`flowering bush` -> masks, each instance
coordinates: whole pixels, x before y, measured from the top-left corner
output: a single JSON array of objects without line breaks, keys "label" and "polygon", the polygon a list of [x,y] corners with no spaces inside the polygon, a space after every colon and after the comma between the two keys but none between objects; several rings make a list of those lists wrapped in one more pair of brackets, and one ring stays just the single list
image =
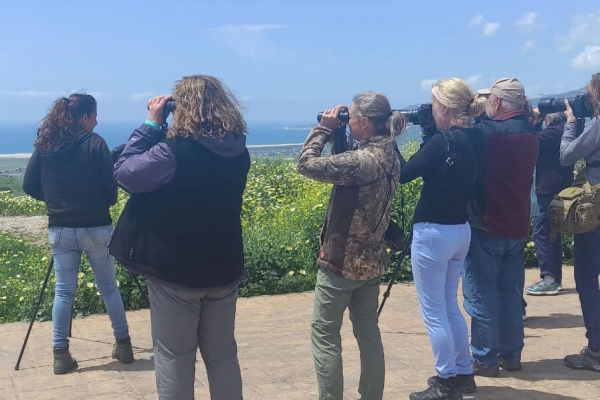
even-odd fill
[{"label": "flowering bush", "polygon": [[[319,235],[329,197],[331,186],[300,176],[295,169],[295,159],[287,158],[278,159],[258,158],[253,159],[244,196],[242,217],[247,275],[240,287],[240,295],[244,296],[293,292],[311,290],[314,286],[317,267],[316,260],[319,248]],[[0,322],[19,321],[27,318],[41,287],[50,254],[49,246],[38,247],[28,244],[27,240],[0,233]],[[104,305],[96,288],[92,271],[84,256],[79,274],[77,295],[74,306],[76,316],[105,312]],[[418,200],[422,184],[421,178],[398,188],[392,210],[392,218],[407,229],[411,226],[414,209]],[[46,213],[45,204],[24,196],[13,197],[8,192],[0,192],[0,215],[42,215]],[[125,305],[129,310],[148,306],[132,277],[125,269],[117,267],[117,277]],[[54,277],[53,274],[45,293],[45,300],[36,318],[43,320],[51,317],[52,300],[54,293]],[[525,262],[527,267],[537,267],[533,243],[528,237],[525,247]],[[111,208],[111,214],[116,222],[128,198],[128,194],[120,189],[117,204]],[[403,261],[397,280],[412,280],[409,256]],[[572,262],[572,237],[564,234],[565,264]],[[418,149],[418,143],[412,142],[401,149],[406,160]],[[388,281],[398,261],[398,255],[390,254],[392,266],[383,280]],[[145,288],[145,281],[140,279],[141,286]]]},{"label": "flowering bush", "polygon": [[15,196],[9,191],[0,191],[0,215],[5,216],[25,216],[42,215],[46,214],[46,210],[45,203],[34,199],[26,195],[19,196]]}]

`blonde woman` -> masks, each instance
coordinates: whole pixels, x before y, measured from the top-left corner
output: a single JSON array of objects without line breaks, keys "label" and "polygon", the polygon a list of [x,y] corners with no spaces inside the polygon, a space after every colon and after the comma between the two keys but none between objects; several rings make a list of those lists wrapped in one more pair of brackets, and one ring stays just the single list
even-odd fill
[{"label": "blonde woman", "polygon": [[436,363],[437,375],[429,379],[427,390],[409,395],[411,400],[462,399],[462,392],[470,393],[476,389],[470,356],[467,326],[458,306],[457,293],[460,276],[471,238],[471,230],[468,221],[467,206],[473,195],[476,167],[476,149],[481,149],[483,134],[478,128],[469,127],[473,117],[478,111],[479,105],[468,85],[458,78],[440,80],[432,89],[433,115],[438,131],[402,168],[401,183],[409,182],[421,176],[424,182],[413,220],[414,225],[411,258],[415,285],[421,308],[421,313],[428,331]]},{"label": "blonde woman", "polygon": [[[210,75],[187,76],[176,83],[172,96],[160,96],[150,100],[148,116],[144,124],[133,132],[115,166],[115,178],[132,194],[120,218],[109,246],[110,252],[129,270],[148,279],[157,391],[161,400],[189,400],[194,398],[195,363],[198,347],[205,364],[212,399],[242,400],[242,384],[234,335],[237,289],[245,273],[240,213],[250,162],[245,142],[246,125],[238,103],[223,83]],[[164,130],[166,102],[175,99],[176,106],[170,128]]]}]

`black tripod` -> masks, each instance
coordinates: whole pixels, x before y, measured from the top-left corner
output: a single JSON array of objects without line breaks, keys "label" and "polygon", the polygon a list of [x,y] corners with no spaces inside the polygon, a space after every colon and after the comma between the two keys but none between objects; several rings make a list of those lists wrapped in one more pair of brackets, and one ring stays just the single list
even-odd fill
[{"label": "black tripod", "polygon": [[380,315],[386,301],[389,296],[390,296],[391,288],[394,283],[397,276],[402,265],[402,262],[407,255],[410,251],[413,231],[412,232],[412,228],[409,233],[407,238],[404,243],[404,247],[401,252],[399,256],[397,264],[389,282],[388,286],[386,290],[383,294],[383,298],[378,311],[378,316]]},{"label": "black tripod", "polygon": [[[30,322],[27,333],[24,340],[17,362],[15,366],[15,370],[19,370],[20,363],[23,355],[34,323],[36,319],[37,314],[42,303],[45,291],[53,266],[54,262],[53,257],[50,257],[48,268],[44,279],[40,293],[38,297],[34,310],[31,315]],[[148,305],[150,304],[147,292],[143,290],[137,275],[132,274],[134,280],[140,292],[144,297]],[[73,317],[73,308],[72,310],[68,336],[71,337]]]}]

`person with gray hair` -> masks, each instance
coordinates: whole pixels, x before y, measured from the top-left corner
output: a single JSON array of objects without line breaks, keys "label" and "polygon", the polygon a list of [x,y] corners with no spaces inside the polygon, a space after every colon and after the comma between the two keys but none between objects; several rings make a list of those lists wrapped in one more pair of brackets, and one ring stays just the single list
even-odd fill
[{"label": "person with gray hair", "polygon": [[528,120],[525,108],[527,104],[524,87],[516,78],[500,78],[490,88],[485,112],[489,118],[476,125],[485,135],[484,167],[478,170],[475,183],[474,196],[470,206],[471,243],[463,271],[463,290],[465,311],[471,316],[471,349],[475,374],[490,377],[498,377],[500,365],[506,371],[518,371],[522,368],[520,360],[524,342],[522,291],[524,284],[524,243],[530,228],[531,191],[539,146],[535,128]]},{"label": "person with gray hair", "polygon": [[[297,171],[306,177],[333,185],[321,234],[311,336],[320,400],[341,400],[343,396],[343,380],[340,331],[345,310],[349,307],[349,315],[359,347],[361,363],[359,391],[363,400],[381,400],[383,395],[385,376],[384,352],[378,325],[378,300],[380,279],[390,265],[384,238],[390,222],[390,214],[395,192],[399,183],[401,164],[395,149],[395,137],[403,132],[406,126],[405,118],[397,111],[392,112],[388,99],[382,93],[371,91],[357,94],[349,108],[341,105],[325,111],[319,124],[311,130],[302,148],[297,164]],[[347,124],[339,119],[340,112],[348,110],[349,115],[348,124],[351,137],[359,143],[355,149],[322,157],[324,145],[331,142],[337,129],[345,130]]]}]

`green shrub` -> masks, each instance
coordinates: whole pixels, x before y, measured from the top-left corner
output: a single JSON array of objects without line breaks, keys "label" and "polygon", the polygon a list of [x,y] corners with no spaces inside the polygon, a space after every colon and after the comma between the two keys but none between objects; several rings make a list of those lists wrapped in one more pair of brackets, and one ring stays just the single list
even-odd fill
[{"label": "green shrub", "polygon": [[[306,291],[314,288],[317,267],[316,260],[319,249],[319,236],[332,186],[305,178],[295,171],[296,160],[291,158],[253,158],[244,197],[242,217],[247,272],[246,279],[240,284],[240,296],[246,296]],[[0,237],[0,322],[19,321],[28,318],[46,271],[50,252],[48,246],[38,247],[28,244],[26,238],[19,238],[3,233]],[[105,312],[104,305],[94,284],[93,274],[87,260],[83,257],[79,275],[77,295],[74,306],[76,316]],[[411,226],[413,213],[420,194],[422,179],[398,187],[392,210],[392,218],[405,228]],[[14,197],[8,192],[0,192],[0,215],[42,215],[46,213],[45,204],[24,196]],[[117,267],[117,275],[121,293],[128,310],[148,306],[133,278],[125,269]],[[44,303],[36,317],[41,320],[50,319],[54,286],[54,275],[48,285]],[[117,204],[111,208],[111,214],[116,222],[128,198],[127,192],[120,190]],[[537,267],[533,244],[528,238],[525,248],[525,262],[527,267]],[[402,263],[397,280],[412,280],[409,256]],[[563,240],[565,251],[565,265],[572,262],[572,235],[564,235]],[[418,149],[418,142],[411,142],[401,149],[406,160]],[[399,256],[391,253],[391,267],[382,280],[388,283]],[[144,291],[145,280],[139,279]]]},{"label": "green shrub", "polygon": [[46,215],[46,210],[45,203],[34,199],[26,195],[18,196],[14,196],[11,191],[0,191],[0,216],[23,216]]}]

